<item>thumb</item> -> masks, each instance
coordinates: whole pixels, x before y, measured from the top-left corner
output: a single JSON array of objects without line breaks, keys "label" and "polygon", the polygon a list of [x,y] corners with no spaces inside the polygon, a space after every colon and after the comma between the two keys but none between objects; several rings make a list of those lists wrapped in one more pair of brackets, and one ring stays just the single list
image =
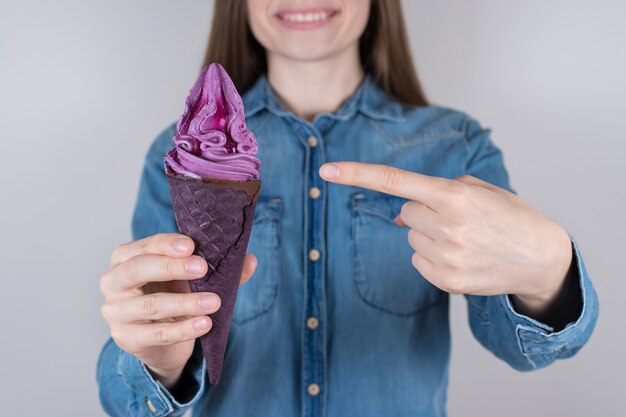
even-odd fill
[{"label": "thumb", "polygon": [[240,286],[244,284],[251,278],[254,273],[256,269],[257,263],[257,259],[252,253],[246,253],[242,273],[240,281]]}]

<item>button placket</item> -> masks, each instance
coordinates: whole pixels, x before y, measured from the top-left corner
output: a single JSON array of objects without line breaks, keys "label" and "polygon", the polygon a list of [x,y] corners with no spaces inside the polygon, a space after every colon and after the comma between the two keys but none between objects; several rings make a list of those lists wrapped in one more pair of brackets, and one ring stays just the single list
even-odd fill
[{"label": "button placket", "polygon": [[324,264],[323,260],[325,244],[324,227],[324,204],[323,191],[324,184],[319,174],[319,169],[323,161],[323,145],[317,131],[316,135],[310,135],[306,140],[308,159],[307,164],[308,168],[305,192],[307,233],[307,241],[306,266],[307,270],[305,310],[304,321],[304,349],[303,356],[304,366],[303,385],[305,393],[304,416],[323,416],[325,412],[323,398],[320,394],[324,388],[326,359],[323,323],[324,313]]}]

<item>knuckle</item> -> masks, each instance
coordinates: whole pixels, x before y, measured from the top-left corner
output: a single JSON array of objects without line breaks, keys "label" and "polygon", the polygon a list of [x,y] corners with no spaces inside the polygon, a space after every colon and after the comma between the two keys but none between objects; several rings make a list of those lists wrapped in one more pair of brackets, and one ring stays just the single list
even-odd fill
[{"label": "knuckle", "polygon": [[394,168],[390,167],[384,167],[382,174],[383,181],[382,185],[385,190],[389,191],[397,189],[401,183],[402,177],[399,172],[399,171]]},{"label": "knuckle", "polygon": [[111,308],[109,304],[107,303],[103,303],[101,306],[100,311],[101,315],[105,320],[105,321],[109,322],[111,317]]},{"label": "knuckle", "polygon": [[171,343],[170,342],[170,331],[169,333],[168,328],[165,324],[160,326],[156,327],[153,334],[154,342],[158,345],[162,345]]},{"label": "knuckle", "polygon": [[455,290],[451,288],[446,288],[445,291],[450,294],[453,295],[461,295],[461,292]]},{"label": "knuckle", "polygon": [[177,331],[178,335],[178,340],[181,341],[185,341],[189,340],[193,338],[192,332],[190,332],[187,328],[187,326],[179,326]]},{"label": "knuckle", "polygon": [[419,270],[420,268],[421,270],[421,259],[419,255],[415,252],[414,252],[411,259],[412,265]]},{"label": "knuckle", "polygon": [[446,248],[440,252],[440,256],[444,261],[446,265],[447,266],[452,269],[456,269],[458,265],[458,254],[456,250],[450,248]]},{"label": "knuckle", "polygon": [[409,203],[407,202],[402,205],[400,210],[400,214],[402,218],[406,218],[408,215],[410,210]]},{"label": "knuckle", "polygon": [[112,265],[116,263],[116,260],[118,256],[118,247],[117,247],[115,248],[114,248],[109,259],[109,264]]},{"label": "knuckle", "polygon": [[453,233],[451,225],[447,223],[444,223],[439,226],[439,230],[442,235],[447,238],[450,238]]},{"label": "knuckle", "polygon": [[186,308],[187,304],[186,302],[186,298],[184,294],[182,294],[177,296],[176,301],[177,316],[182,316],[187,314]]},{"label": "knuckle", "polygon": [[409,229],[409,230],[407,234],[409,244],[413,247],[416,245],[417,239],[417,232],[413,229]]},{"label": "knuckle", "polygon": [[471,200],[473,196],[473,191],[475,188],[475,186],[459,186],[458,189],[457,193],[461,199],[468,201],[472,201]]},{"label": "knuckle", "polygon": [[164,272],[169,276],[172,276],[176,274],[179,268],[178,267],[179,264],[177,259],[172,258],[168,257],[163,265]]},{"label": "knuckle", "polygon": [[155,294],[151,294],[144,297],[142,302],[141,309],[142,314],[148,316],[154,316],[157,312],[157,300],[158,296]]},{"label": "knuckle", "polygon": [[150,243],[152,240],[151,236],[147,238],[141,239],[142,240],[138,241],[139,253],[146,254],[150,253]]},{"label": "knuckle", "polygon": [[110,259],[110,264],[114,264],[118,262],[116,261],[121,258],[121,255],[123,251],[123,247],[126,245],[120,245],[116,247],[112,251]]},{"label": "knuckle", "polygon": [[453,181],[447,181],[442,184],[441,192],[447,195],[447,198],[453,200],[459,197],[459,195],[462,191],[460,190],[463,188],[460,183]]},{"label": "knuckle", "polygon": [[171,237],[172,235],[168,233],[158,233],[148,237],[144,245],[144,249],[148,252],[157,252],[156,248],[165,248],[169,243],[172,239]]},{"label": "knuckle", "polygon": [[463,234],[458,230],[455,237],[447,243],[447,245],[451,251],[454,251],[456,260],[459,262],[459,266],[465,264],[470,258],[470,254],[469,247],[466,243],[467,239],[459,237]]},{"label": "knuckle", "polygon": [[460,242],[460,233],[456,225],[449,222],[444,222],[446,223],[441,224],[439,229],[441,234],[449,241],[454,242]]},{"label": "knuckle", "polygon": [[155,241],[162,241],[167,240],[170,236],[174,236],[177,234],[166,233],[160,232],[162,233],[157,233],[149,237],[149,239],[151,239]]},{"label": "knuckle", "polygon": [[133,257],[126,261],[124,264],[125,273],[127,277],[134,280],[138,278],[139,278],[140,265],[140,261],[137,257]]},{"label": "knuckle", "polygon": [[419,206],[416,202],[412,201],[408,201],[401,206],[401,210],[400,212],[402,217],[406,219],[409,219],[416,214],[416,210]]},{"label": "knuckle", "polygon": [[460,184],[456,183],[452,185],[452,190],[454,197],[457,201],[457,203],[461,204],[465,204],[473,200],[473,186],[465,184]]},{"label": "knuckle", "polygon": [[126,336],[126,332],[121,329],[117,327],[113,327],[111,330],[111,337],[114,341],[121,349],[131,353],[135,352],[135,344],[132,340],[128,340]]},{"label": "knuckle", "polygon": [[449,293],[455,295],[459,295],[464,293],[466,288],[465,282],[462,278],[457,276],[451,275],[446,279],[445,286],[445,290]]},{"label": "knuckle", "polygon": [[430,267],[430,266],[426,260],[416,252],[414,252],[411,259],[411,262],[414,268],[425,278],[432,280],[433,278],[432,274],[433,272]]},{"label": "knuckle", "polygon": [[100,278],[99,283],[99,290],[102,295],[106,298],[108,293],[108,288],[109,272],[107,272]]},{"label": "knuckle", "polygon": [[353,167],[349,171],[348,179],[350,184],[357,184],[359,179],[359,171],[358,169]]}]

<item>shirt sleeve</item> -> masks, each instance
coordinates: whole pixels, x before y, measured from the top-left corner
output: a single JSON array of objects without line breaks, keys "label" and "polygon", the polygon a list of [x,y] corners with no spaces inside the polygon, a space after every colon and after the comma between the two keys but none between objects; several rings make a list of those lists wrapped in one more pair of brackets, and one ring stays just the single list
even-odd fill
[{"label": "shirt sleeve", "polygon": [[[109,338],[99,355],[96,380],[99,386],[100,401],[105,411],[112,416],[148,416],[152,417],[171,416],[175,417],[180,416],[197,401],[207,386],[206,381],[206,367],[200,344],[197,339],[193,354],[184,370],[180,381],[172,392],[151,376],[144,364],[135,357],[121,349]],[[139,191],[132,222],[132,235],[134,240],[164,232],[178,232],[163,166],[163,157],[171,145],[174,134],[174,126],[170,126],[157,137],[148,150],[140,182]]]},{"label": "shirt sleeve", "polygon": [[204,390],[206,382],[206,367],[200,343],[196,342],[193,353],[174,392],[170,392],[160,381],[154,379],[148,371],[145,365],[134,356],[120,349],[110,337],[102,349],[98,362],[97,375],[100,399],[103,408],[110,416],[117,417],[137,416],[142,417],[181,417],[199,399]]},{"label": "shirt sleeve", "polygon": [[[546,366],[555,360],[571,357],[585,344],[590,337],[598,317],[598,298],[586,269],[578,244],[570,232],[568,232],[571,242],[576,276],[580,287],[579,295],[582,299],[582,309],[577,319],[567,324],[562,330],[556,331],[550,326],[515,311],[508,295],[488,296],[466,295],[470,326],[475,337],[483,346],[514,368],[520,370],[530,370]],[[464,125],[468,155],[466,173],[517,194],[510,184],[502,153],[490,138],[490,131],[481,127],[475,120],[468,118]]]}]

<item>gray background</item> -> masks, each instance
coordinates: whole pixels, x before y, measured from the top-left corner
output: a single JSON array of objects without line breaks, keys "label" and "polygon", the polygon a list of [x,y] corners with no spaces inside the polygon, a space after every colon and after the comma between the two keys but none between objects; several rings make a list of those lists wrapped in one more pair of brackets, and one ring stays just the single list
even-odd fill
[{"label": "gray background", "polygon": [[[153,137],[182,112],[184,98],[197,73],[208,34],[212,2],[204,0],[177,2],[161,0],[56,0],[1,0],[0,5],[0,139],[2,147],[0,272],[1,362],[0,392],[3,416],[101,416],[95,381],[95,363],[109,329],[99,315],[98,279],[107,266],[112,247],[130,239],[129,225],[144,155]],[[449,411],[451,416],[590,416],[622,416],[623,378],[626,368],[622,294],[626,289],[623,273],[626,200],[624,160],[626,145],[623,121],[626,108],[626,24],[626,1],[563,1],[429,0],[404,2],[415,57],[422,79],[433,102],[465,110],[493,130],[493,140],[503,150],[513,185],[523,197],[574,234],[601,299],[601,316],[593,338],[577,357],[533,373],[517,373],[482,349],[468,331],[464,300],[455,297],[452,308],[454,354],[452,360]]]}]

